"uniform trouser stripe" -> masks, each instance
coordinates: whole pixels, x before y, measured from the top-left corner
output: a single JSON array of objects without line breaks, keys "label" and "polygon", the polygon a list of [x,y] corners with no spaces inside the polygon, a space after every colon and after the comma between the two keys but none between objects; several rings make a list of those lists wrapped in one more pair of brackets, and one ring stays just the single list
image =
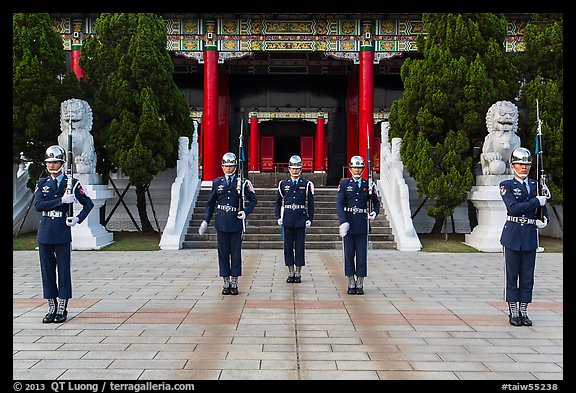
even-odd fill
[{"label": "uniform trouser stripe", "polygon": [[306,232],[305,228],[290,228],[284,226],[284,260],[286,266],[296,265],[297,266],[305,266],[305,236]]},{"label": "uniform trouser stripe", "polygon": [[536,250],[522,251],[517,251],[504,247],[504,255],[505,263],[504,267],[505,273],[505,301],[510,302],[521,302],[528,303],[532,302],[532,294],[534,283],[534,275]]},{"label": "uniform trouser stripe", "polygon": [[367,245],[366,238],[367,234],[348,234],[343,238],[344,258],[344,265],[345,275],[348,276],[367,277]]},{"label": "uniform trouser stripe", "polygon": [[241,267],[241,257],[242,233],[241,231],[235,232],[227,232],[217,231],[218,260],[219,262],[219,274],[221,277],[234,276],[241,276],[242,271]]},{"label": "uniform trouser stripe", "polygon": [[71,253],[71,243],[55,244],[47,244],[39,243],[38,245],[40,260],[41,273],[43,288],[43,297],[46,299],[52,299],[57,298],[64,299],[68,299],[72,297],[71,269],[70,267]]}]

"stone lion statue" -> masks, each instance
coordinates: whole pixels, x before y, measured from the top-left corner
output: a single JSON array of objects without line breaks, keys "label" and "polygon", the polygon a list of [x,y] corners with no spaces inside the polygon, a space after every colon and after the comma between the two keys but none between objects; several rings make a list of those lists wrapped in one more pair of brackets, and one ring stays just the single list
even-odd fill
[{"label": "stone lion statue", "polygon": [[60,124],[61,132],[58,138],[58,144],[67,151],[68,149],[68,137],[69,127],[72,126],[72,152],[75,164],[74,171],[74,175],[79,174],[91,174],[96,173],[96,154],[94,146],[94,139],[90,132],[93,124],[93,118],[92,109],[86,101],[74,98],[62,102],[60,112]]},{"label": "stone lion statue", "polygon": [[517,134],[518,122],[518,109],[516,105],[509,101],[498,101],[489,108],[486,115],[486,126],[489,133],[485,138],[480,159],[483,175],[500,175],[512,173],[509,163],[510,156],[513,150],[520,146],[521,142]]}]

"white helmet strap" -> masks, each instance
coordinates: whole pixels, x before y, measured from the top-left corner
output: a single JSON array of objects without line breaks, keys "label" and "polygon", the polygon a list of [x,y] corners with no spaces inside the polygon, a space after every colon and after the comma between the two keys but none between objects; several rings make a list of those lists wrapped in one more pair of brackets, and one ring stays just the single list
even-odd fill
[{"label": "white helmet strap", "polygon": [[514,166],[515,165],[512,165],[512,169],[516,177],[523,179],[525,179],[528,175],[528,173],[524,174],[522,174],[516,171],[516,170]]}]

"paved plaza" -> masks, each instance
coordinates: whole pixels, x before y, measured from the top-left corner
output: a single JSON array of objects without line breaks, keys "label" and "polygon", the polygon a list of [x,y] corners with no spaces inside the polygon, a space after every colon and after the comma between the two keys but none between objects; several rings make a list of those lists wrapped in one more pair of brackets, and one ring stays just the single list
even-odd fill
[{"label": "paved plaza", "polygon": [[439,253],[370,250],[364,295],[347,295],[342,250],[308,250],[300,284],[287,284],[282,250],[243,250],[243,275],[239,280],[239,296],[223,296],[216,249],[137,252],[72,251],[73,298],[69,301],[69,320],[62,324],[42,324],[48,306],[43,298],[37,251],[13,251],[13,380],[404,380],[452,380],[557,381],[563,378],[563,254],[538,253],[533,302],[529,309],[533,327],[514,327],[508,324],[507,306],[502,297],[504,282],[502,253]]}]

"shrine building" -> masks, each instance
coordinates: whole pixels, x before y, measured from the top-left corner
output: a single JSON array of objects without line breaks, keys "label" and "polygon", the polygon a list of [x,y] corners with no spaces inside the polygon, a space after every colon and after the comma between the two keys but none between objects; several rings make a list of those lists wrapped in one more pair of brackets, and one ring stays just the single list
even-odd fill
[{"label": "shrine building", "polygon": [[[416,46],[416,37],[425,33],[421,14],[352,14],[177,14],[161,13],[167,25],[167,48],[174,62],[174,80],[184,93],[190,107],[191,115],[199,125],[199,138],[203,180],[210,180],[221,175],[220,159],[227,150],[238,154],[240,132],[242,128],[248,173],[285,172],[289,158],[295,154],[302,156],[304,173],[323,173],[326,185],[336,185],[341,177],[348,176],[347,163],[352,155],[365,156],[369,140],[373,170],[379,171],[380,122],[386,121],[392,103],[404,93],[399,71],[403,61],[410,57],[419,57]],[[51,14],[55,27],[62,37],[70,67],[79,78],[84,75],[79,65],[82,45],[88,36],[95,33],[94,24],[98,14]],[[523,51],[523,29],[528,22],[526,14],[507,15],[507,36],[504,44],[507,51]]]}]

